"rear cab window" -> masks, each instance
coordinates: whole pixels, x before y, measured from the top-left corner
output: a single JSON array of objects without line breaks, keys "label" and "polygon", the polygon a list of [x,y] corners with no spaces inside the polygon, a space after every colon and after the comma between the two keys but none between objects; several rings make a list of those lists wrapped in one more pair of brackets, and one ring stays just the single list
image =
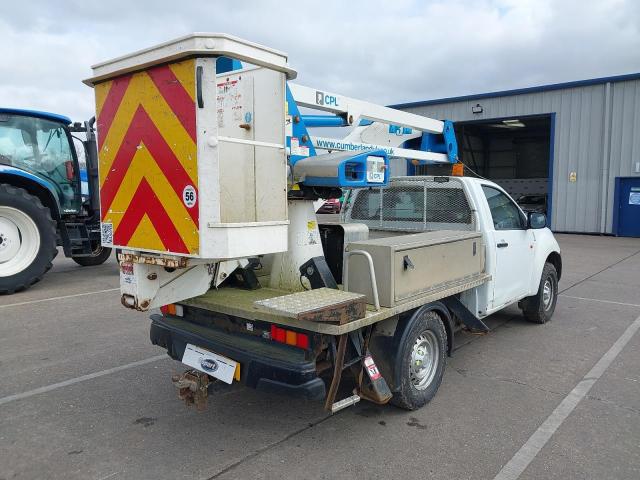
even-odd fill
[{"label": "rear cab window", "polygon": [[389,230],[418,231],[447,229],[460,230],[475,230],[474,217],[462,184],[454,179],[441,179],[413,177],[395,177],[387,187],[356,191],[351,204],[347,206],[346,218],[350,221],[367,224],[370,229]]}]

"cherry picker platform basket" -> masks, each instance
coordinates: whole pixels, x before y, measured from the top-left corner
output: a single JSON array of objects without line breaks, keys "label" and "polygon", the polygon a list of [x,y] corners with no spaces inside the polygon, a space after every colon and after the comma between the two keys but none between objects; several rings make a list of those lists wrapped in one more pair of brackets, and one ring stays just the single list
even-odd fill
[{"label": "cherry picker platform basket", "polygon": [[[285,79],[295,77],[283,53],[227,35],[197,33],[94,66],[94,76],[85,82],[95,88],[98,135],[102,244],[128,250],[211,259],[236,258],[287,250],[287,202],[285,133],[282,127],[285,114]],[[231,58],[241,60],[250,66],[230,72]]]}]

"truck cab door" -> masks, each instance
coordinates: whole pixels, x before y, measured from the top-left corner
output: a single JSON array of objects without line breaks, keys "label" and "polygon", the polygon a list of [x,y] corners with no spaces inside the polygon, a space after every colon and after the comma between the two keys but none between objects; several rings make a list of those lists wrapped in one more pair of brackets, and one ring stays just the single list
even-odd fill
[{"label": "truck cab door", "polygon": [[482,189],[490,211],[494,227],[488,233],[489,243],[488,248],[492,250],[494,260],[493,281],[493,294],[492,309],[497,309],[512,303],[527,295],[534,262],[534,240],[533,232],[527,229],[527,220],[521,210],[509,196],[501,190],[492,186],[483,184]]}]

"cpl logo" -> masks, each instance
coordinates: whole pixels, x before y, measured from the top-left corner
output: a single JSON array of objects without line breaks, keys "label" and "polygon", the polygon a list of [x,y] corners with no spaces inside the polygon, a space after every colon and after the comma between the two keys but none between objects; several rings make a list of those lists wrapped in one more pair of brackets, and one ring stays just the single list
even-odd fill
[{"label": "cpl logo", "polygon": [[208,372],[214,372],[218,369],[218,365],[216,361],[212,359],[204,358],[200,358],[200,365],[202,369]]},{"label": "cpl logo", "polygon": [[319,105],[333,106],[338,107],[338,100],[336,96],[329,95],[324,93],[320,91],[316,91],[316,104]]}]

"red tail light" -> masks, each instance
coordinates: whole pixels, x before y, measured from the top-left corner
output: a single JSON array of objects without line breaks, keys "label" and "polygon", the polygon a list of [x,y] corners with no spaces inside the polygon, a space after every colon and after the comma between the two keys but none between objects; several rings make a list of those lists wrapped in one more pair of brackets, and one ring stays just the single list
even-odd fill
[{"label": "red tail light", "polygon": [[282,343],[286,343],[286,336],[285,329],[276,326],[276,325],[272,324],[271,327],[271,339],[278,342]]},{"label": "red tail light", "polygon": [[272,323],[271,328],[271,339],[277,342],[305,349],[309,349],[309,340],[308,335],[279,327]]},{"label": "red tail light", "polygon": [[75,180],[74,179],[74,166],[72,161],[66,161],[65,164],[66,172],[66,176],[69,181]]},{"label": "red tail light", "polygon": [[300,348],[307,349],[309,348],[309,339],[307,334],[305,334],[297,333],[297,339],[296,346]]},{"label": "red tail light", "polygon": [[160,307],[160,310],[164,316],[170,315],[182,317],[183,315],[183,307],[180,305],[172,304],[168,304]]}]

